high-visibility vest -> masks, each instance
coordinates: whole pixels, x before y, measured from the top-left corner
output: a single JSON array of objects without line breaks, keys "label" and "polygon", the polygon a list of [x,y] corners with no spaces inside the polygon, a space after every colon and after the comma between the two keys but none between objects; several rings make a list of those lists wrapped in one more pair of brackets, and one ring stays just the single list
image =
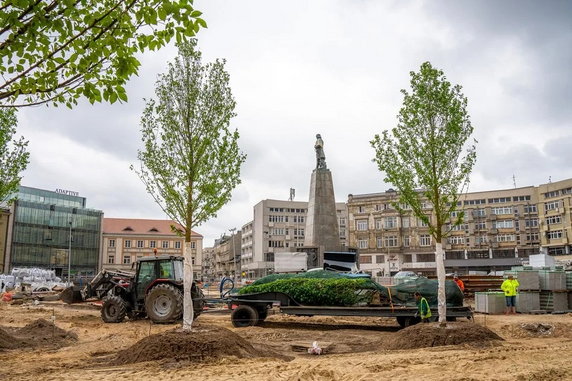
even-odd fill
[{"label": "high-visibility vest", "polygon": [[429,307],[429,305],[427,301],[424,297],[421,297],[419,305],[419,312],[420,316],[422,319],[429,318],[432,316],[431,311]]}]

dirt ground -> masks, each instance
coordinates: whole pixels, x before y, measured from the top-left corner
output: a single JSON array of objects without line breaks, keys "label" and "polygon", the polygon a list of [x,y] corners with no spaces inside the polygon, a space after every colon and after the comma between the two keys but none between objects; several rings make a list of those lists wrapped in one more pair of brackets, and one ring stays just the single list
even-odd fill
[{"label": "dirt ground", "polygon": [[[348,380],[419,380],[572,380],[572,314],[556,315],[475,315],[476,328],[466,320],[450,325],[447,332],[428,336],[429,331],[437,328],[413,326],[401,331],[394,320],[377,318],[294,317],[279,315],[269,316],[261,327],[233,328],[228,314],[205,313],[198,318],[190,340],[184,339],[178,325],[153,325],[148,320],[128,321],[118,324],[106,324],[101,321],[98,310],[88,305],[67,306],[59,302],[49,302],[38,305],[11,305],[0,303],[0,380],[99,380],[110,379],[133,380]],[[471,331],[473,342],[459,344],[452,332]],[[324,351],[323,355],[309,355],[306,350],[315,340]],[[168,344],[158,339],[169,335]],[[418,348],[432,343],[439,346]]]}]

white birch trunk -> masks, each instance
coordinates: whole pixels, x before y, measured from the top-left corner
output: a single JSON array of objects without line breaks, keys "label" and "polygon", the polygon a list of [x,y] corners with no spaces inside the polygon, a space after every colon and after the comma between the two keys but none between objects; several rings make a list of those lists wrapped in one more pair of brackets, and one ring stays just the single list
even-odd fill
[{"label": "white birch trunk", "polygon": [[191,242],[185,242],[184,253],[184,279],[183,284],[184,288],[183,303],[183,327],[182,327],[184,331],[190,331],[192,327],[194,313],[193,308],[193,303],[191,293],[191,291],[193,280],[192,253]]},{"label": "white birch trunk", "polygon": [[446,302],[445,279],[444,253],[442,243],[438,242],[436,244],[436,257],[435,255],[438,284],[438,307],[439,321],[440,325],[446,325]]}]

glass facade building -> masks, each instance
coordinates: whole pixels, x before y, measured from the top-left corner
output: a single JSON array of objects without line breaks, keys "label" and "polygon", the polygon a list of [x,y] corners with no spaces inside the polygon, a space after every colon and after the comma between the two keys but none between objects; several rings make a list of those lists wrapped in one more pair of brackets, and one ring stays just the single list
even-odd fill
[{"label": "glass facade building", "polygon": [[86,199],[70,192],[62,191],[56,192],[20,186],[17,199],[12,206],[12,213],[13,219],[9,253],[7,257],[10,269],[16,267],[41,267],[55,270],[57,275],[66,278],[68,277],[68,258],[71,258],[71,276],[96,274],[99,267],[102,223],[103,211],[86,208]]}]

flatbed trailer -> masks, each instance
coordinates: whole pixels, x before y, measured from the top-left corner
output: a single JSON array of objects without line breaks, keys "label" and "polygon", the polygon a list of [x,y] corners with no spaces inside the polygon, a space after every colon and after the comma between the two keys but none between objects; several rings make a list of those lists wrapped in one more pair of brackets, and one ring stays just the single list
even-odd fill
[{"label": "flatbed trailer", "polygon": [[[232,309],[231,318],[232,324],[236,327],[244,327],[262,324],[267,316],[270,309],[277,306],[282,314],[300,316],[345,316],[394,317],[402,328],[417,323],[421,320],[417,317],[418,308],[414,306],[397,305],[389,306],[350,306],[346,307],[338,306],[309,306],[299,304],[287,294],[278,292],[265,292],[230,296],[227,302]],[[473,312],[470,306],[458,306],[454,307],[447,307],[447,320],[451,321],[461,318],[473,319]],[[432,317],[438,318],[437,308],[431,308]]]}]

